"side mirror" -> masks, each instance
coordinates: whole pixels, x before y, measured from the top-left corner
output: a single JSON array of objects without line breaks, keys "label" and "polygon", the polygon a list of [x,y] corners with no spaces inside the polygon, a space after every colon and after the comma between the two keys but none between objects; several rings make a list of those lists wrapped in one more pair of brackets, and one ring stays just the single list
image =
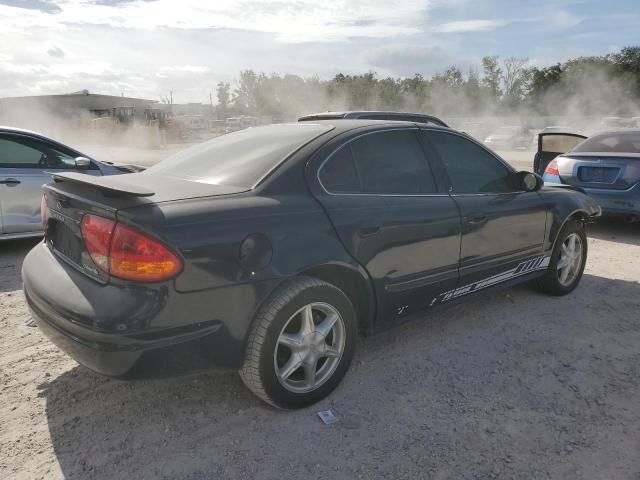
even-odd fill
[{"label": "side mirror", "polygon": [[75,167],[79,169],[86,169],[90,168],[91,164],[91,160],[85,157],[78,157],[76,158],[75,159]]},{"label": "side mirror", "polygon": [[540,190],[543,187],[544,183],[543,179],[538,174],[525,171],[519,171],[516,175],[518,186],[523,190],[527,192],[532,192]]}]

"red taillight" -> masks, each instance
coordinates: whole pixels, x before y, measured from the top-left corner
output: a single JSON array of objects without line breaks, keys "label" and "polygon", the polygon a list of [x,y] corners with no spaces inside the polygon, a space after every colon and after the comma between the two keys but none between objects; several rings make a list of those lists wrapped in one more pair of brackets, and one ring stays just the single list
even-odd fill
[{"label": "red taillight", "polygon": [[182,267],[182,262],[165,246],[141,233],[122,225],[118,224],[113,235],[110,256],[110,271],[112,275],[126,279],[144,281],[157,281],[169,278],[177,274]]},{"label": "red taillight", "polygon": [[558,165],[557,160],[553,159],[547,166],[545,170],[545,173],[553,175],[559,175]]},{"label": "red taillight", "polygon": [[84,215],[82,222],[82,232],[86,248],[93,260],[100,269],[116,277],[130,280],[151,282],[165,280],[174,276],[182,269],[182,261],[166,247],[159,242],[138,231],[104,218],[92,215]]},{"label": "red taillight", "polygon": [[109,273],[109,253],[112,235],[115,225],[114,221],[93,215],[83,215],[81,227],[82,235],[86,249],[96,266],[105,272]]},{"label": "red taillight", "polygon": [[41,222],[43,226],[43,227],[46,231],[47,225],[48,215],[47,213],[48,205],[47,201],[48,203],[47,195],[45,194],[44,193],[41,199],[40,211],[41,217]]}]

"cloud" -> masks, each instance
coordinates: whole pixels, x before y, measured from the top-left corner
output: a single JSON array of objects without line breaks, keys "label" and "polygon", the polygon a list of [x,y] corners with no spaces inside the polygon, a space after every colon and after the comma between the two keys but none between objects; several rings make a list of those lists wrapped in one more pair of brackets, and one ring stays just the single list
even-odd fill
[{"label": "cloud", "polygon": [[[6,8],[3,14],[14,29],[23,30],[36,27],[55,27],[63,29],[72,24],[89,24],[131,28],[154,29],[167,27],[187,29],[230,28],[257,32],[274,33],[281,42],[332,41],[354,37],[376,38],[419,33],[420,21],[429,6],[429,0],[326,0],[322,2],[315,0],[280,0],[273,2],[253,0],[218,0],[214,2],[205,2],[198,0],[158,0],[154,1],[98,0],[82,0],[68,1],[58,4],[59,13],[53,17],[24,13],[16,0],[9,0],[10,8]],[[44,0],[27,0],[31,2],[44,5]]]},{"label": "cloud", "polygon": [[56,46],[53,46],[47,50],[47,54],[52,57],[57,58],[64,58],[66,54],[60,47]]},{"label": "cloud", "polygon": [[52,1],[44,0],[0,0],[0,5],[4,5],[21,9],[32,10],[37,10],[48,13],[58,13],[62,11],[62,9]]},{"label": "cloud", "polygon": [[506,25],[510,22],[506,20],[485,20],[479,19],[477,20],[473,20],[453,21],[439,25],[433,28],[432,31],[442,33],[480,32],[493,30]]}]

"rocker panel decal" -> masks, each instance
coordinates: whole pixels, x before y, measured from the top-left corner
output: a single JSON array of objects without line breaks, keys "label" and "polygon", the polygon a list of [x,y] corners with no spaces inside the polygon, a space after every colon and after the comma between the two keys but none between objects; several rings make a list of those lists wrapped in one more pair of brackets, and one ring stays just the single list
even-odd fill
[{"label": "rocker panel decal", "polygon": [[485,279],[480,280],[442,293],[433,299],[429,306],[432,306],[438,303],[443,303],[459,297],[515,278],[538,270],[543,270],[548,267],[550,260],[550,256],[541,256],[520,263],[515,267],[509,270]]}]

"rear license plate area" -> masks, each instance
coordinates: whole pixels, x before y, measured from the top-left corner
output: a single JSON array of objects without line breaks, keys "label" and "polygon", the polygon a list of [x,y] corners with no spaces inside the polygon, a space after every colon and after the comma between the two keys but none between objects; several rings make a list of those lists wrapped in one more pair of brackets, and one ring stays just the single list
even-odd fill
[{"label": "rear license plate area", "polygon": [[75,224],[71,226],[67,223],[74,221],[54,213],[49,219],[47,231],[47,240],[53,251],[62,255],[73,262],[79,265],[81,258],[82,247],[79,233]]},{"label": "rear license plate area", "polygon": [[619,169],[611,167],[580,167],[578,171],[578,177],[582,182],[593,183],[612,183],[616,181]]}]

